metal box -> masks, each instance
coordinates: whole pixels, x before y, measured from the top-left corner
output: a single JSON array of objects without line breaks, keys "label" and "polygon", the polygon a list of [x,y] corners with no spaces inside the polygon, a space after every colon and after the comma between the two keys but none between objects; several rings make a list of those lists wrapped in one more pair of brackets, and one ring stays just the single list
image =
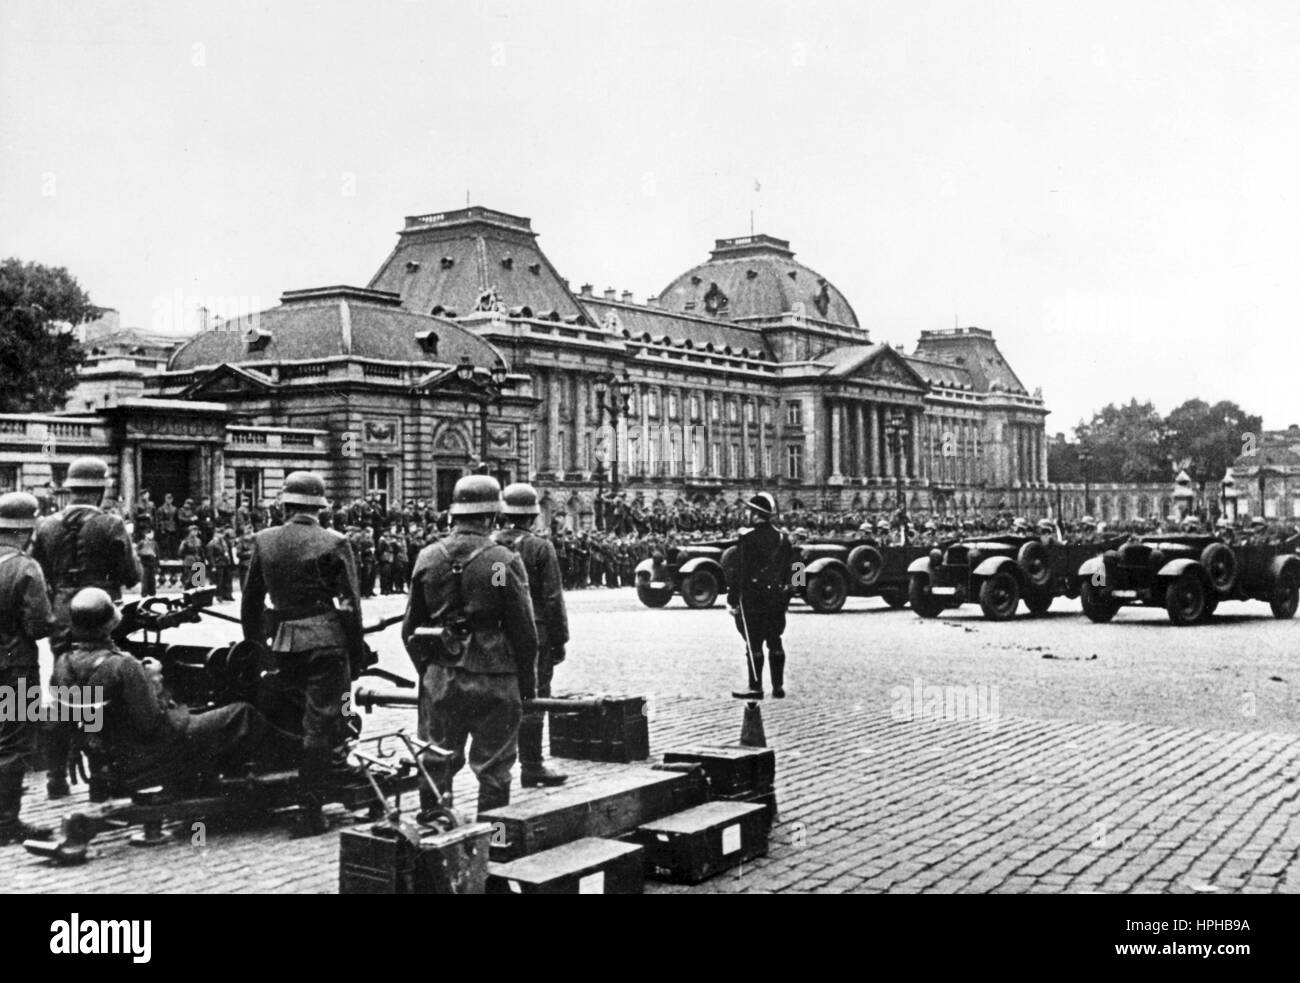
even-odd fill
[{"label": "metal box", "polygon": [[340,838],[339,894],[485,894],[491,825],[482,823],[463,826],[444,833],[406,824],[399,830],[386,823],[364,825],[343,831]]},{"label": "metal box", "polygon": [[644,697],[636,696],[592,694],[568,694],[556,698],[599,702],[599,707],[584,707],[569,711],[552,710],[549,714],[550,728],[550,752],[553,757],[609,762],[625,763],[647,759],[650,754],[648,726]]},{"label": "metal box", "polygon": [[487,894],[643,894],[644,874],[643,849],[637,845],[599,838],[588,837],[509,862],[490,865]]},{"label": "metal box", "polygon": [[693,884],[767,853],[769,826],[764,806],[757,804],[714,801],[644,824],[625,838],[645,848],[646,876],[656,879]]}]

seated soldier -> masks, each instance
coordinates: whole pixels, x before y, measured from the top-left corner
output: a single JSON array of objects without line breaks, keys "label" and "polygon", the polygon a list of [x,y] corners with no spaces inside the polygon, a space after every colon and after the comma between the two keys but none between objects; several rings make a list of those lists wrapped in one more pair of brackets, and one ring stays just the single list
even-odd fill
[{"label": "seated soldier", "polygon": [[107,592],[97,588],[84,588],[72,598],[69,612],[71,648],[51,681],[54,686],[79,688],[82,704],[101,704],[97,731],[86,730],[87,745],[108,764],[114,791],[124,792],[161,785],[191,784],[198,776],[212,776],[226,769],[238,769],[249,761],[272,730],[264,716],[248,702],[237,702],[195,715],[170,698],[163,687],[161,665],[154,659],[139,660],[117,648],[110,635],[122,618]]}]

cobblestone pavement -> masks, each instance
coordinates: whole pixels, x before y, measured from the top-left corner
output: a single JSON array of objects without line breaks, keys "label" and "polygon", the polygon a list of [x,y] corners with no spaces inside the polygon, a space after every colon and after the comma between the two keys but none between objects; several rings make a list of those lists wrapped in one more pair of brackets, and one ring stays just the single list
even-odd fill
[{"label": "cobblestone pavement", "polygon": [[[1159,611],[1124,611],[1111,626],[1091,625],[1064,599],[1047,618],[991,625],[971,607],[930,622],[856,598],[840,616],[820,616],[796,606],[789,617],[790,698],[762,704],[768,744],[776,749],[780,815],[769,856],[692,889],[648,884],[650,892],[906,892],[1295,893],[1300,890],[1300,751],[1296,707],[1297,622],[1275,622],[1262,604],[1235,605],[1211,625],[1176,630]],[[569,594],[574,643],[557,674],[557,692],[595,690],[648,695],[652,750],[737,739],[742,705],[722,695],[740,681],[742,653],[734,629],[722,610],[643,609],[629,590]],[[209,828],[204,848],[183,840],[147,851],[129,847],[126,832],[96,840],[97,858],[82,868],[56,868],[13,847],[0,849],[0,891],[193,892],[329,892],[337,889],[337,834],[291,842],[282,822],[241,829]],[[27,818],[50,822],[72,811],[85,795],[50,805],[31,776]],[[367,718],[367,733],[414,725],[414,712],[384,709]],[[176,634],[176,640],[225,640],[234,627],[207,621]],[[565,761],[562,766],[577,784],[625,766]],[[393,628],[378,643],[386,668],[409,672]],[[474,801],[473,779],[465,772],[455,785],[458,801]],[[400,610],[400,598],[373,601],[376,616]],[[350,820],[338,809],[330,814],[336,830]],[[548,793],[515,790],[519,802]]]}]

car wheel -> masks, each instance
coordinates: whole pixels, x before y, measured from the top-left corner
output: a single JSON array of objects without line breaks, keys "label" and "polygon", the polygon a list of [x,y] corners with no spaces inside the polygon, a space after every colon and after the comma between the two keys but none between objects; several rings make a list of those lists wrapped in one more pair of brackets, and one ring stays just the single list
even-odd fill
[{"label": "car wheel", "polygon": [[1037,591],[1026,594],[1024,600],[1029,613],[1034,616],[1041,616],[1047,613],[1054,599],[1053,595],[1046,591]]},{"label": "car wheel", "polygon": [[928,619],[938,618],[943,609],[943,604],[930,591],[928,578],[921,575],[913,575],[910,581],[908,600],[914,612],[920,617]]},{"label": "car wheel", "polygon": [[719,590],[717,579],[709,570],[696,570],[686,576],[683,580],[681,586],[681,594],[687,606],[693,609],[705,609],[713,606],[717,598]]},{"label": "car wheel", "polygon": [[1237,557],[1232,548],[1223,543],[1215,542],[1206,546],[1200,557],[1200,562],[1214,591],[1220,594],[1228,594],[1236,583],[1238,571]]},{"label": "car wheel", "polygon": [[1011,619],[1015,614],[1020,602],[1020,588],[1015,576],[1004,570],[996,573],[984,580],[979,589],[979,602],[986,618],[995,621],[1003,621]]},{"label": "car wheel", "polygon": [[884,559],[882,554],[875,546],[864,544],[856,547],[849,552],[846,563],[860,588],[865,589],[870,588],[876,584],[884,570]]},{"label": "car wheel", "polygon": [[1085,616],[1095,623],[1107,623],[1115,617],[1121,605],[1111,597],[1104,588],[1094,585],[1086,580],[1082,585],[1080,594],[1082,607]]},{"label": "car wheel", "polygon": [[1044,587],[1048,585],[1051,579],[1051,570],[1050,557],[1047,549],[1042,542],[1035,540],[1022,545],[1017,555],[1017,563],[1029,584],[1035,587]]},{"label": "car wheel", "polygon": [[813,610],[819,613],[834,613],[843,608],[847,595],[847,582],[844,573],[833,567],[822,570],[808,578],[804,596],[806,601]]},{"label": "car wheel", "polygon": [[1194,571],[1187,571],[1178,576],[1167,586],[1165,594],[1165,606],[1170,619],[1175,625],[1182,626],[1194,624],[1201,619],[1205,605],[1205,589],[1200,577]]},{"label": "car wheel", "polygon": [[653,608],[662,608],[671,600],[672,590],[665,588],[652,588],[647,586],[637,585],[637,597],[645,606]]},{"label": "car wheel", "polygon": [[908,595],[906,590],[901,588],[893,588],[887,590],[881,591],[880,596],[891,609],[902,609],[908,604]]},{"label": "car wheel", "polygon": [[1286,573],[1279,577],[1270,600],[1270,606],[1275,618],[1284,620],[1293,618],[1300,603],[1300,576],[1293,573]]}]

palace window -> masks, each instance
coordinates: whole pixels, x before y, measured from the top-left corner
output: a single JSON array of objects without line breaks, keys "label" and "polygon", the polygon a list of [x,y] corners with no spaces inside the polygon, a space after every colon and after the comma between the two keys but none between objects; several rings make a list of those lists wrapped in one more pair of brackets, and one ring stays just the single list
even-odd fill
[{"label": "palace window", "polygon": [[262,469],[240,468],[235,470],[235,500],[237,505],[247,501],[250,506],[257,506],[262,500]]},{"label": "palace window", "polygon": [[754,421],[754,404],[750,401],[746,401],[743,405],[744,420],[748,424],[752,424]]},{"label": "palace window", "polygon": [[797,400],[792,400],[787,402],[786,407],[786,424],[792,426],[802,426],[802,403]]},{"label": "palace window", "polygon": [[691,420],[699,420],[701,417],[701,406],[699,396],[692,395],[689,399],[689,411]]},{"label": "palace window", "polygon": [[734,424],[738,422],[738,411],[736,401],[728,401],[727,406],[727,422]]},{"label": "palace window", "polygon": [[769,425],[772,421],[772,414],[770,404],[765,402],[762,406],[760,417],[763,425]]},{"label": "palace window", "polygon": [[715,399],[710,401],[710,417],[712,421],[717,422],[720,418],[720,404],[718,400]]},{"label": "palace window", "polygon": [[710,465],[710,473],[716,476],[722,476],[722,445],[719,443],[715,443],[711,446]]},{"label": "palace window", "polygon": [[5,493],[19,490],[19,480],[18,465],[0,465],[0,493]]},{"label": "palace window", "polygon": [[746,474],[751,477],[756,475],[757,471],[757,445],[752,443],[748,446],[746,458]]},{"label": "palace window", "polygon": [[772,448],[769,446],[764,448],[763,457],[763,477],[769,477],[773,475],[773,461]]},{"label": "palace window", "polygon": [[792,480],[802,481],[804,469],[803,450],[802,444],[788,444],[787,449],[787,477]]},{"label": "palace window", "polygon": [[730,446],[729,473],[731,477],[739,477],[739,472],[741,448],[739,444],[733,442]]},{"label": "palace window", "polygon": [[647,415],[651,417],[658,417],[660,411],[658,391],[652,390],[647,393]]}]

